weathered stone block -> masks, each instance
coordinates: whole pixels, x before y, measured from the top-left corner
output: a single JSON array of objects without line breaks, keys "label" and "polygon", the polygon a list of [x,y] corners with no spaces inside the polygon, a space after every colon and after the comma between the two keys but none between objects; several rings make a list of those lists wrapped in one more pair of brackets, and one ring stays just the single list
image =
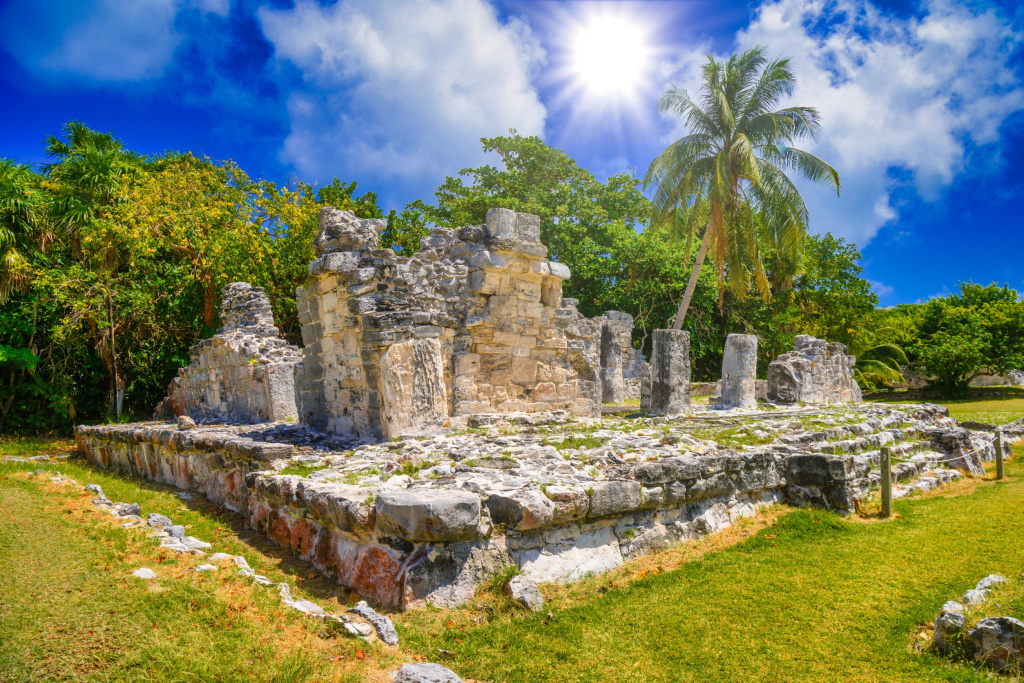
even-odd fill
[{"label": "weathered stone block", "polygon": [[377,528],[380,533],[411,541],[447,541],[468,540],[480,536],[480,517],[481,507],[480,498],[475,494],[459,491],[419,490],[382,491],[376,499]]},{"label": "weathered stone block", "polygon": [[758,339],[756,335],[729,334],[726,341],[723,358],[721,400],[723,408],[756,408],[756,384],[757,350]]},{"label": "weathered stone block", "polygon": [[681,330],[654,330],[651,366],[650,403],[649,412],[660,415],[678,415],[690,407],[690,346],[689,333]]}]

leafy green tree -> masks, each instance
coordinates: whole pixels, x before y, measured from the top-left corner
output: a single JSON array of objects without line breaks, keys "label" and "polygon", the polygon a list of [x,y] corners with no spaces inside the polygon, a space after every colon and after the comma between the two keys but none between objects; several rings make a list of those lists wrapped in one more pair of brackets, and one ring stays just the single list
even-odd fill
[{"label": "leafy green tree", "polygon": [[872,292],[870,283],[861,277],[862,268],[859,264],[861,254],[856,246],[826,232],[822,235],[808,235],[800,272],[793,282],[795,301],[800,310],[799,322],[800,332],[853,347],[855,338],[863,333],[878,302],[877,296]]},{"label": "leafy green tree", "polygon": [[920,307],[914,351],[918,365],[927,375],[935,378],[934,384],[946,394],[962,395],[967,392],[970,380],[980,374],[1006,374],[1009,370],[1024,368],[1024,305],[1016,290],[992,284],[985,286],[970,282],[960,284],[960,292],[946,297],[932,299]]},{"label": "leafy green tree", "polygon": [[115,304],[118,267],[132,248],[139,246],[138,235],[127,234],[111,221],[111,211],[121,201],[131,179],[142,170],[142,157],[125,149],[120,141],[110,134],[93,131],[80,122],[72,122],[63,127],[64,138],[49,135],[45,153],[55,160],[44,167],[47,177],[45,185],[52,195],[50,218],[56,232],[69,246],[79,262],[69,286],[79,286],[84,295],[77,299],[76,315],[88,326],[98,352],[108,371],[110,391],[109,412],[120,415],[125,382],[119,371],[117,341],[119,326]]},{"label": "leafy green tree", "polygon": [[650,165],[643,184],[653,188],[654,220],[675,226],[677,232],[686,231],[688,244],[701,225],[705,226],[696,260],[673,326],[680,330],[708,252],[713,244],[721,302],[728,272],[728,285],[737,300],[745,298],[753,278],[765,302],[772,293],[762,258],[761,240],[767,240],[778,254],[796,262],[807,230],[808,213],[802,197],[785,172],[789,170],[839,191],[839,174],[824,161],[792,145],[797,141],[816,138],[820,127],[818,111],[809,107],[775,108],[781,99],[793,94],[795,79],[789,58],[769,62],[762,45],[720,62],[709,56],[698,101],[692,99],[687,91],[674,87],[661,96],[660,109],[680,117],[690,132],[666,148]]}]

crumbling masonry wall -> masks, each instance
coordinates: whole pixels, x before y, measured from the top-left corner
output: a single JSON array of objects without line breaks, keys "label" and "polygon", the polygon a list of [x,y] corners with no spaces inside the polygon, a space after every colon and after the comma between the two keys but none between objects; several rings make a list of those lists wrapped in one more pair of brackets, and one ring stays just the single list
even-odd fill
[{"label": "crumbling masonry wall", "polygon": [[243,423],[293,421],[298,418],[294,386],[294,368],[301,361],[300,350],[279,337],[279,331],[274,325],[269,299],[261,288],[242,282],[228,284],[223,290],[220,314],[223,325],[214,337],[200,341],[190,351],[190,362],[169,385],[167,397],[156,408],[156,417],[188,416],[198,421]]},{"label": "crumbling masonry wall", "polygon": [[767,381],[767,396],[769,401],[786,404],[802,402],[810,404],[844,404],[862,401],[861,391],[853,375],[853,369],[856,358],[847,354],[845,344],[832,343],[806,335],[797,335],[794,342],[794,351],[779,356],[769,365]]},{"label": "crumbling masonry wall", "polygon": [[305,349],[297,377],[301,421],[332,433],[374,439],[434,431],[446,425],[450,417],[476,414],[566,410],[577,416],[599,416],[601,396],[598,349],[600,326],[576,312],[574,300],[562,298],[562,283],[571,275],[565,265],[547,260],[547,248],[540,242],[539,217],[503,209],[490,209],[485,225],[433,230],[421,243],[421,251],[406,259],[379,245],[379,235],[387,225],[380,219],[357,219],[353,214],[326,207],[321,211],[316,260],[309,265],[310,281],[296,292]]}]

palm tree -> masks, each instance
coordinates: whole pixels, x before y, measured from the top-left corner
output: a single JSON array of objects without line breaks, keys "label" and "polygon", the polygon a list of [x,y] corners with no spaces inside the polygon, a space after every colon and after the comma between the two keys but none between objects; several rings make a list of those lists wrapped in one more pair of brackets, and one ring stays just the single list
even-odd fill
[{"label": "palm tree", "polygon": [[51,237],[42,228],[48,195],[39,188],[39,177],[29,166],[6,159],[0,159],[0,302],[13,292],[24,290],[30,282],[31,274],[26,252],[45,247]]},{"label": "palm tree", "polygon": [[883,343],[870,347],[857,355],[854,370],[854,377],[863,388],[873,389],[882,386],[905,381],[902,370],[909,362],[902,347],[893,343]]},{"label": "palm tree", "polygon": [[775,108],[781,99],[792,95],[796,79],[788,58],[769,62],[762,45],[720,62],[710,56],[703,68],[703,81],[697,102],[684,90],[673,87],[661,97],[659,108],[681,118],[690,132],[659,154],[650,165],[644,180],[644,188],[653,187],[653,220],[684,226],[689,244],[700,225],[705,226],[697,258],[672,328],[680,330],[709,248],[714,244],[721,302],[727,269],[730,290],[740,299],[749,291],[751,273],[764,300],[771,298],[770,284],[761,260],[760,238],[772,244],[782,256],[795,262],[801,252],[809,214],[802,198],[786,171],[792,171],[839,192],[840,180],[837,171],[820,159],[791,145],[801,139],[816,139],[820,126],[818,111],[809,107]]}]

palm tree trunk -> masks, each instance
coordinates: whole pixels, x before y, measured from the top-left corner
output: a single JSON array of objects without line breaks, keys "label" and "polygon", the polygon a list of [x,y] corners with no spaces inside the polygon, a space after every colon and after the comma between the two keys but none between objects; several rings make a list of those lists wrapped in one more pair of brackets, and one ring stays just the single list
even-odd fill
[{"label": "palm tree trunk", "polygon": [[679,307],[672,330],[680,330],[696,287],[705,257],[709,248],[712,234],[711,225],[712,225],[710,216],[697,256],[683,299]]}]

